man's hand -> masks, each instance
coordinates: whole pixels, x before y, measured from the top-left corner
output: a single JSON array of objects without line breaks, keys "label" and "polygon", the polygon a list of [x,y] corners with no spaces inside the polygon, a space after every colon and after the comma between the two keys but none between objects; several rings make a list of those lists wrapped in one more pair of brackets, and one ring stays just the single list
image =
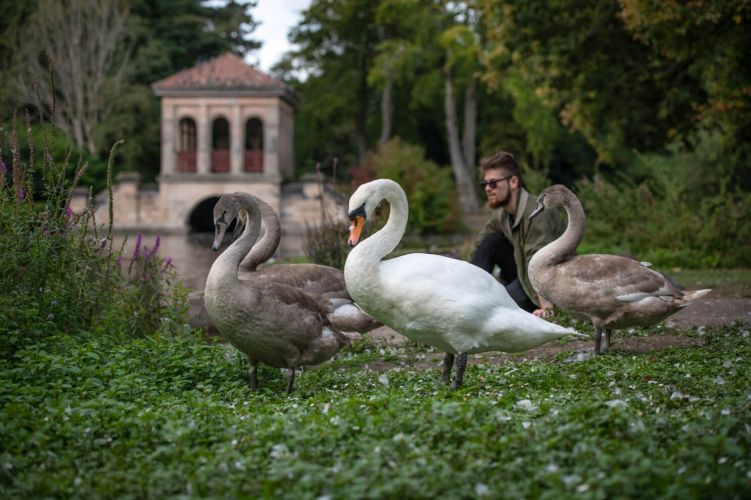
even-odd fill
[{"label": "man's hand", "polygon": [[554,313],[552,309],[548,309],[540,308],[541,309],[536,309],[531,313],[534,315],[541,318],[547,318],[551,317],[555,314]]},{"label": "man's hand", "polygon": [[554,305],[538,295],[537,298],[537,303],[540,304],[540,308],[534,310],[532,314],[543,319],[551,317],[555,314],[553,310]]}]

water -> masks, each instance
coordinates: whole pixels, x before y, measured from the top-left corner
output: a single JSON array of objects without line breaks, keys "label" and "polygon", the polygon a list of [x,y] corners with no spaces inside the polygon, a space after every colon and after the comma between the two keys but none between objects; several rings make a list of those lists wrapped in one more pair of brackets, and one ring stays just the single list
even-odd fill
[{"label": "water", "polygon": [[[230,237],[225,237],[225,243],[220,251],[212,251],[213,233],[192,233],[179,235],[161,235],[159,248],[157,254],[164,259],[171,258],[177,274],[178,280],[185,286],[194,291],[203,291],[210,268],[216,258],[229,243]],[[136,235],[128,235],[124,255],[125,260],[132,255],[136,240]],[[155,245],[156,235],[144,235],[142,241],[142,245],[151,248]],[[114,247],[119,249],[121,244],[125,240],[125,236],[114,236]]]}]

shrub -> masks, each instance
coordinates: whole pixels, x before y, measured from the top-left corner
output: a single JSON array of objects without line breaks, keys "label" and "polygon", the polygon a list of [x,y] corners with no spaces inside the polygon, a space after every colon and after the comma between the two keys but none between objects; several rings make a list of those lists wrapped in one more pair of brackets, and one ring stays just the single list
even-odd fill
[{"label": "shrub", "polygon": [[[3,256],[0,266],[0,357],[10,357],[21,347],[44,337],[61,333],[76,335],[90,331],[112,334],[148,334],[160,327],[163,318],[176,320],[186,310],[179,307],[181,291],[167,291],[170,269],[158,262],[152,251],[131,263],[126,275],[120,270],[117,249],[112,249],[111,218],[106,235],[97,234],[92,208],[75,215],[70,208],[70,196],[87,165],[79,161],[72,180],[67,176],[68,162],[56,163],[49,151],[54,134],[52,127],[43,125],[41,164],[36,163],[36,151],[28,115],[26,121],[28,158],[21,157],[15,117],[8,133],[4,131],[0,137],[0,250]],[[109,186],[111,187],[112,154],[107,167]]]},{"label": "shrub", "polygon": [[402,142],[399,138],[395,138],[381,145],[376,153],[370,154],[366,159],[366,164],[372,165],[377,177],[391,179],[399,183],[406,192],[410,210],[407,231],[423,234],[446,234],[462,229],[461,214],[450,170],[439,166],[425,158],[424,150],[418,146]]},{"label": "shrub", "polygon": [[751,265],[751,255],[747,250],[751,241],[751,227],[747,222],[751,216],[751,199],[735,184],[732,167],[722,163],[727,159],[712,153],[717,146],[712,136],[703,137],[697,150],[691,153],[675,148],[665,155],[648,155],[638,156],[635,164],[630,167],[631,177],[623,175],[609,181],[599,175],[579,182],[576,187],[587,216],[586,233],[581,252],[600,251],[622,253],[629,253],[662,266],[707,267],[746,267]]}]

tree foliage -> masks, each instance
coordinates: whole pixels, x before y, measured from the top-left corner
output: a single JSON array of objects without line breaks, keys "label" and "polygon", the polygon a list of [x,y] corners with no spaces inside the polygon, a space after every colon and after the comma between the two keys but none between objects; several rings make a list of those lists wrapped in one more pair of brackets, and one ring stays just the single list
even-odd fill
[{"label": "tree foliage", "polygon": [[[98,3],[87,0],[43,1],[45,2],[18,2],[2,8],[17,25],[1,21],[0,67],[3,71],[3,80],[20,80],[12,92],[3,93],[0,103],[6,111],[19,107],[37,107],[35,81],[40,91],[42,111],[50,114],[54,83],[54,96],[64,112],[57,115],[65,120],[59,124],[78,148],[95,157],[106,157],[107,145],[121,139],[127,139],[121,150],[122,168],[140,171],[145,179],[150,180],[158,173],[160,148],[160,124],[159,103],[149,87],[152,82],[227,51],[245,55],[261,45],[249,36],[257,24],[251,14],[255,1],[206,2],[201,0],[104,0]],[[52,55],[53,75],[49,70],[45,53]]]}]

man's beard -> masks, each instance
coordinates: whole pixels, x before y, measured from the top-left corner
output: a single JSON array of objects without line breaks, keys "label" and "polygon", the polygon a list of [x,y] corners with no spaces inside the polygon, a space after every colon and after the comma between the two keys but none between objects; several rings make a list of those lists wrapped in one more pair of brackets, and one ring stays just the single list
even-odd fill
[{"label": "man's beard", "polygon": [[502,207],[506,207],[510,201],[511,197],[511,192],[509,189],[506,196],[503,199],[499,200],[497,198],[493,200],[488,199],[488,206],[492,209],[496,209]]}]

